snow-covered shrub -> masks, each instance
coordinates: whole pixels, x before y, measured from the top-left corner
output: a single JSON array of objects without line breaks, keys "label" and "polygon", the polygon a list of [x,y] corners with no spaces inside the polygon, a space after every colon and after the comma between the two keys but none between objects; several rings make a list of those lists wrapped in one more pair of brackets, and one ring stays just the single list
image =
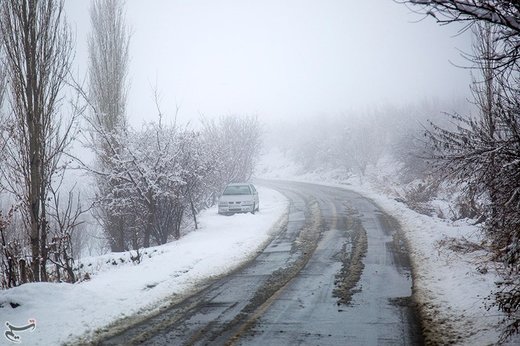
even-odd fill
[{"label": "snow-covered shrub", "polygon": [[421,180],[413,184],[409,184],[405,189],[404,197],[403,198],[403,202],[408,205],[409,208],[418,212],[422,214],[432,216],[435,214],[435,210],[430,203],[434,200],[437,196],[439,185],[438,181],[429,181]]},{"label": "snow-covered shrub", "polygon": [[181,235],[181,225],[189,217],[197,228],[197,213],[212,204],[225,185],[234,180],[247,180],[251,176],[259,149],[260,137],[260,128],[256,118],[226,117],[217,122],[207,123],[202,132],[179,128],[173,125],[168,126],[153,122],[146,124],[139,130],[130,129],[109,134],[98,131],[95,138],[101,138],[107,145],[91,145],[98,159],[98,169],[90,169],[96,179],[98,188],[97,199],[97,215],[102,224],[113,251],[122,251],[164,243],[172,239],[178,239]]},{"label": "snow-covered shrub", "polygon": [[204,172],[208,170],[199,149],[198,133],[186,130],[180,130],[173,126],[165,126],[155,123],[147,123],[140,131],[129,130],[122,136],[111,136],[111,140],[117,144],[117,150],[112,151],[111,155],[106,155],[104,150],[98,151],[97,155],[103,161],[102,170],[94,171],[99,187],[98,199],[99,213],[107,213],[100,218],[106,223],[114,219],[120,223],[120,227],[104,227],[113,250],[119,251],[150,246],[152,240],[157,243],[164,243],[172,236],[178,239],[180,224],[194,193],[198,191]]},{"label": "snow-covered shrub", "polygon": [[[465,116],[454,114],[450,116],[452,122],[457,126],[453,129],[447,129],[432,123],[432,130],[427,133],[435,151],[435,156],[447,179],[451,179],[466,187],[463,192],[471,204],[476,196],[482,203],[483,230],[490,242],[490,249],[501,270],[504,279],[498,286],[493,303],[506,313],[504,336],[506,337],[519,332],[520,317],[520,251],[520,177],[520,86],[517,79],[509,76],[495,76],[493,85],[489,86],[493,98],[479,104],[479,114],[475,116]],[[477,101],[482,95],[482,90],[476,89]],[[520,71],[511,71],[516,77]]]}]

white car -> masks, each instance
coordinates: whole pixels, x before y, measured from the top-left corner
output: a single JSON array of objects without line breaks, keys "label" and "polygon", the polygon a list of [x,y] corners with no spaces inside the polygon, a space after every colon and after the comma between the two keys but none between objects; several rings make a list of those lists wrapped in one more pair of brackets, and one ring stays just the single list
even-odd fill
[{"label": "white car", "polygon": [[235,184],[228,184],[218,202],[218,213],[221,214],[248,213],[247,212],[255,213],[255,211],[259,211],[259,200],[258,193],[253,184],[247,183],[233,183]]}]

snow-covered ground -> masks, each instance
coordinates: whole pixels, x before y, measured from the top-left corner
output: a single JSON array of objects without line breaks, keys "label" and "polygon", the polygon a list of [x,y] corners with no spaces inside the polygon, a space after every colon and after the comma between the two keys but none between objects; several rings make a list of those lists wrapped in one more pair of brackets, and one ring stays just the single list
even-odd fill
[{"label": "snow-covered ground", "polygon": [[[260,188],[261,211],[255,215],[246,214],[227,217],[217,215],[216,209],[207,210],[200,215],[200,229],[190,233],[178,241],[146,250],[140,265],[133,264],[130,257],[136,253],[112,254],[82,259],[82,275],[89,274],[90,280],[73,285],[44,283],[30,284],[0,292],[0,322],[17,326],[30,325],[29,320],[36,319],[36,328],[12,333],[20,337],[21,344],[34,345],[55,345],[89,335],[117,320],[139,313],[148,313],[160,308],[165,299],[175,300],[200,288],[209,278],[227,273],[246,261],[271,238],[274,225],[287,210],[287,202],[284,197],[274,191]],[[489,345],[498,341],[500,313],[492,309],[488,311],[485,306],[485,300],[493,290],[496,276],[491,266],[479,271],[477,265],[485,254],[481,251],[466,253],[452,250],[448,245],[450,240],[478,240],[479,232],[470,220],[454,222],[416,213],[369,179],[349,178],[340,172],[329,172],[325,174],[304,174],[281,154],[266,157],[257,174],[264,178],[306,181],[345,187],[358,192],[372,199],[400,222],[408,240],[415,273],[415,293],[427,318],[425,325],[442,332],[443,339],[437,340],[439,344]],[[0,344],[10,343],[4,338],[8,325],[0,336]],[[379,176],[384,176],[386,172],[378,172]],[[12,308],[11,303],[19,306]]]},{"label": "snow-covered ground", "polygon": [[[311,182],[347,188],[357,192],[371,199],[399,221],[406,236],[415,274],[414,285],[416,297],[425,316],[425,328],[433,329],[435,334],[443,335],[442,339],[435,340],[435,344],[486,345],[496,344],[499,338],[499,324],[502,314],[494,308],[488,310],[485,305],[494,288],[497,276],[491,265],[481,266],[486,255],[484,251],[475,250],[471,252],[456,251],[458,241],[479,242],[480,233],[477,227],[472,224],[474,220],[460,220],[456,222],[420,214],[412,210],[392,196],[390,186],[381,186],[381,176],[383,181],[393,174],[395,164],[378,166],[362,179],[356,176],[347,177],[343,172],[305,173],[279,152],[272,152],[264,158],[258,170],[260,177],[271,179],[284,179]],[[509,344],[520,344],[520,339],[516,338]],[[437,205],[445,205],[447,201],[435,201]]]},{"label": "snow-covered ground", "polygon": [[17,335],[22,345],[56,345],[74,340],[78,337],[92,335],[96,330],[124,317],[153,311],[160,308],[162,302],[180,297],[200,288],[209,278],[228,273],[246,261],[268,241],[275,230],[274,226],[287,210],[287,200],[275,191],[259,188],[260,204],[261,208],[259,213],[228,216],[218,215],[215,207],[205,211],[199,216],[200,229],[188,234],[177,241],[143,251],[141,264],[136,265],[129,258],[137,252],[99,256],[82,259],[83,277],[88,273],[90,280],[75,284],[33,283],[0,292],[0,321],[5,329],[0,336],[0,344],[10,344],[3,333],[11,331],[5,323],[20,327],[30,324],[28,320],[36,320],[37,327],[7,335],[12,339]]}]

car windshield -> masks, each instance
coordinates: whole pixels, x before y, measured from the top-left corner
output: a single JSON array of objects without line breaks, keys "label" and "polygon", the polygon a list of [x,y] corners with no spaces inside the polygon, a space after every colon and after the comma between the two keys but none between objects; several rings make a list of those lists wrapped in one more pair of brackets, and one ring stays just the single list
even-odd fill
[{"label": "car windshield", "polygon": [[224,191],[223,195],[249,195],[251,194],[250,189],[248,185],[230,185],[232,186],[227,186],[225,190]]}]

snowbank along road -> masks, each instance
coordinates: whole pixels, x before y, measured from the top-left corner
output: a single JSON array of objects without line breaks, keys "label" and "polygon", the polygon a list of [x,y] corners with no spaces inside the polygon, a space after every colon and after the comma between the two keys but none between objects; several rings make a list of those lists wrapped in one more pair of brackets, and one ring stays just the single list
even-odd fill
[{"label": "snowbank along road", "polygon": [[397,223],[366,198],[344,189],[305,183],[260,180],[256,183],[282,192],[290,201],[289,214],[279,232],[261,253],[240,269],[223,278],[217,279],[198,293],[150,318],[100,342],[101,345],[141,344],[148,345],[393,345],[421,345],[423,341],[411,298],[412,280],[409,262]]}]

